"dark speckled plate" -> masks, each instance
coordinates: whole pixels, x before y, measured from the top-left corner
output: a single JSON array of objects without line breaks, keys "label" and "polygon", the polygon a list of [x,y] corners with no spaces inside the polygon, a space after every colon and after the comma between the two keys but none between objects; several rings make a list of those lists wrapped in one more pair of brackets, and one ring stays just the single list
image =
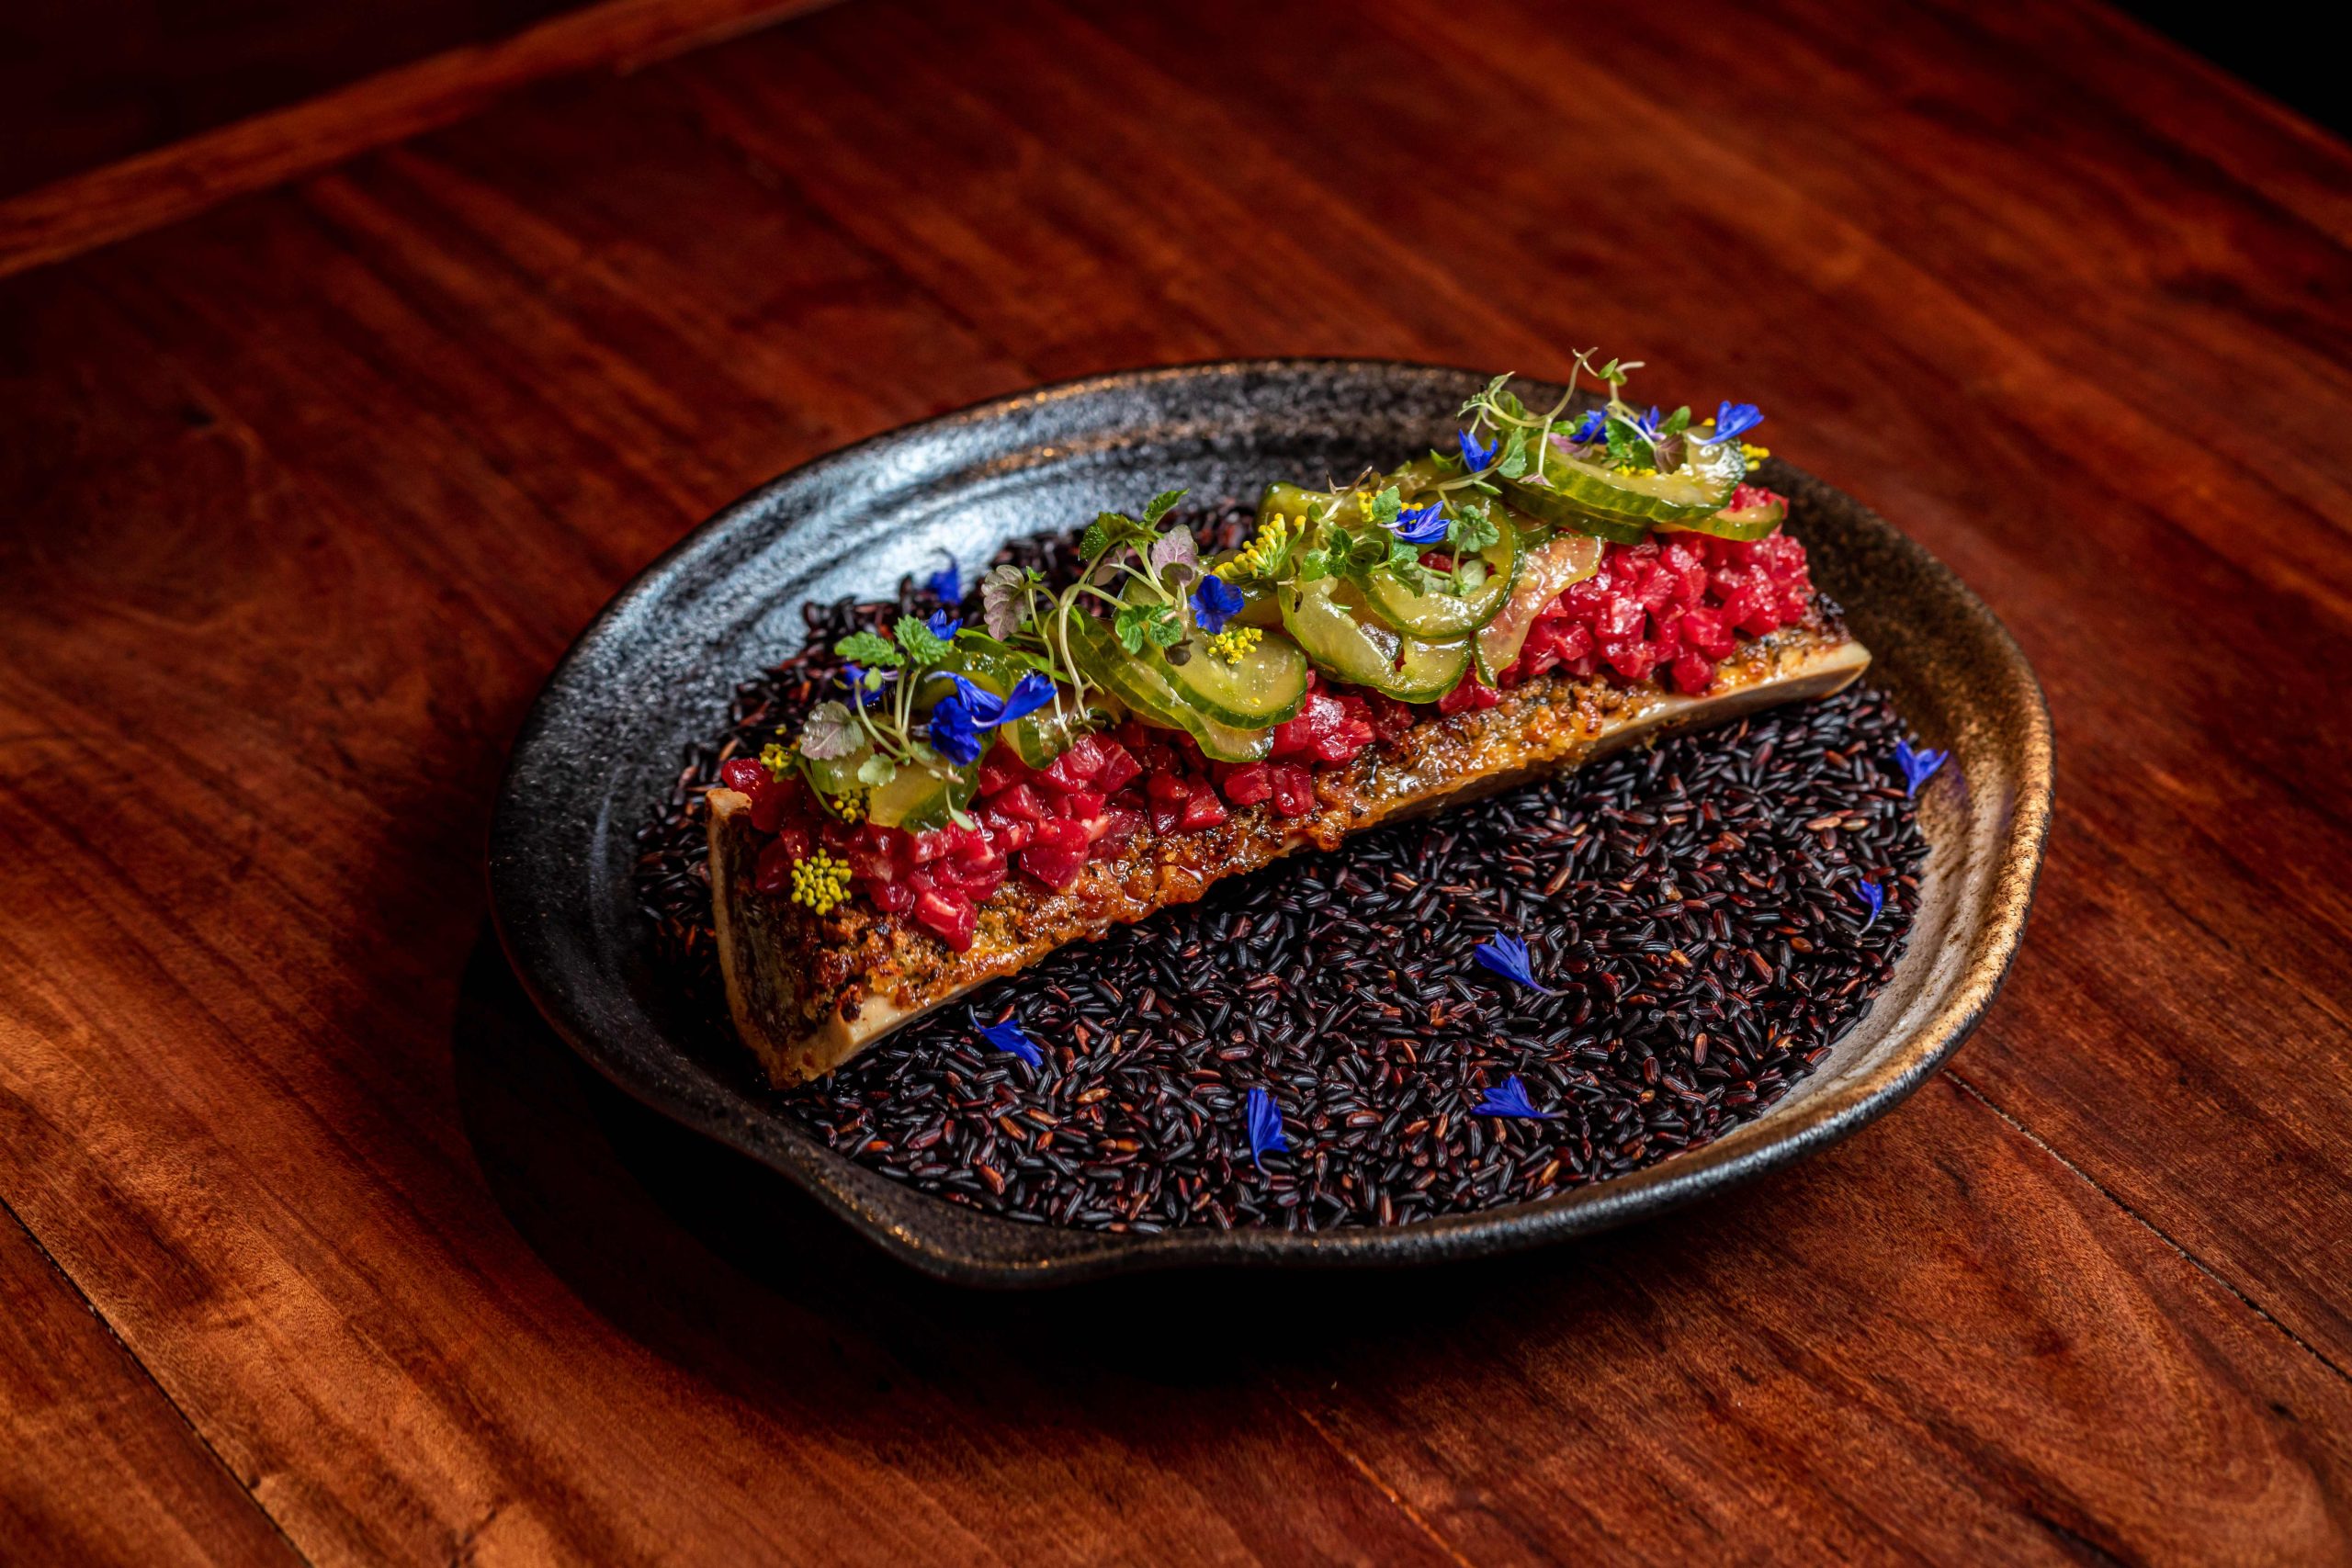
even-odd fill
[{"label": "dark speckled plate", "polygon": [[1544,1200],[1405,1225],[1302,1235],[1250,1230],[1123,1235],[1000,1221],[949,1205],[842,1159],[763,1100],[723,1043],[697,1039],[631,897],[632,834],[671,784],[682,747],[721,728],[732,684],[800,645],[804,602],[888,595],[902,574],[935,569],[943,547],[971,564],[1010,536],[1057,527],[1175,485],[1201,497],[1251,496],[1271,478],[1351,472],[1450,438],[1453,412],[1483,375],[1380,362],[1263,361],[1119,374],[1023,394],[881,435],[786,474],[718,514],[643,573],[598,617],[559,666],[524,727],[497,804],[489,869],[497,925],[517,971],[553,1026],[596,1068],[648,1104],[779,1169],[883,1247],[941,1277],[994,1286],[1043,1283],[1187,1263],[1333,1265],[1435,1260],[1526,1247],[1623,1224],[1742,1182],[1850,1133],[1908,1094],[1963,1041],[1993,1000],[2021,937],[2052,800],[2051,726],[2037,682],[2015,643],[1982,602],[1924,550],[1850,498],[1779,463],[1765,476],[1794,501],[1791,526],[1808,547],[1816,581],[1840,602],[1877,660],[1870,680],[1890,691],[1917,733],[1954,751],[1958,784],[1939,780],[1922,813],[1932,849],[1908,951],[1869,1016],[1771,1111],[1713,1144],[1616,1179]]}]

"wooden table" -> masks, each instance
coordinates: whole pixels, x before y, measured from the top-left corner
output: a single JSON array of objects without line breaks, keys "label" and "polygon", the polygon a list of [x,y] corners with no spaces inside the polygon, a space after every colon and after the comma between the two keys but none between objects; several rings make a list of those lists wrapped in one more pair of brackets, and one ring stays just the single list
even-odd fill
[{"label": "wooden table", "polygon": [[[1565,1562],[1700,1558],[2311,1562],[2352,1557],[2352,153],[2092,6],[1676,7],[1651,22],[1481,1],[848,3],[623,75],[595,71],[401,119],[375,98],[331,99],[253,172],[146,170],[144,213],[183,220],[34,266],[125,225],[118,178],[1,208],[0,469],[0,1557],[14,1562]],[[2061,804],[2033,927],[2005,998],[1958,1061],[1897,1113],[1821,1158],[1668,1223],[1499,1264],[1374,1278],[1203,1277],[1012,1300],[957,1293],[873,1256],[768,1179],[592,1083],[534,1019],[485,932],[481,837],[507,739],[565,643],[629,575],[718,505],[786,467],[869,432],[1044,379],[1231,354],[1385,355],[1557,375],[1591,343],[1644,358],[1668,400],[1756,397],[1776,450],[1872,502],[1958,570],[2008,620],[2046,682],[2061,739]],[[464,121],[206,207],[207,201],[468,108]]]}]

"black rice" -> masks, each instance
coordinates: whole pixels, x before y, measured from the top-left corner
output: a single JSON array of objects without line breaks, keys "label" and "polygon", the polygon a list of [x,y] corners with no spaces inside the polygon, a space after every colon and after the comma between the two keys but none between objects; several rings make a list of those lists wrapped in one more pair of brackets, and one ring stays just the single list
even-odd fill
[{"label": "black rice", "polygon": [[[1069,948],[967,998],[986,1021],[1014,1012],[1046,1055],[1037,1069],[977,1038],[961,1004],[891,1035],[824,1080],[772,1098],[842,1154],[951,1201],[1022,1221],[1148,1232],[1181,1225],[1267,1224],[1299,1230],[1407,1222],[1557,1193],[1657,1162],[1755,1119],[1815,1067],[1885,984],[1910,929],[1926,846],[1892,751],[1903,726],[1883,696],[1860,688],[1644,750],[1216,886],[1204,899]],[[885,607],[845,604],[808,610],[809,651],[738,689],[725,734],[689,751],[659,817],[640,833],[639,890],[663,963],[720,1039],[726,1032],[711,942],[701,801],[725,758],[757,748],[813,703],[832,669],[830,644]],[[1471,950],[1498,931],[1524,939],[1544,996],[1478,968]],[[1242,1102],[1262,1087],[1280,1107],[1290,1149],[1251,1160]],[[1475,1115],[1486,1091],[1515,1074],[1546,1121]],[[1068,541],[1048,536],[1004,551],[1057,576],[1069,569]],[[1249,514],[1233,507],[1193,521],[1213,543],[1232,543]],[[1856,894],[1864,878],[1885,889],[1875,921]],[[905,584],[895,610],[929,608],[931,600]]]}]

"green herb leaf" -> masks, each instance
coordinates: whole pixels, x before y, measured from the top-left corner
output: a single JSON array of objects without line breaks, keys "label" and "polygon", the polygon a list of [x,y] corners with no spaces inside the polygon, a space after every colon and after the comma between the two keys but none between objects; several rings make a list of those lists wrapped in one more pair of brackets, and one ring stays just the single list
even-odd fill
[{"label": "green herb leaf", "polygon": [[918,667],[934,665],[945,660],[950,649],[950,643],[933,634],[922,618],[909,615],[900,617],[895,628],[897,641],[910,663]]},{"label": "green herb leaf", "polygon": [[860,782],[871,788],[879,788],[890,784],[896,775],[897,768],[888,759],[877,754],[866,758],[859,766],[856,775]]},{"label": "green herb leaf", "polygon": [[1448,538],[1458,555],[1473,555],[1498,542],[1500,536],[1499,526],[1484,507],[1474,511],[1465,510],[1457,513],[1448,530]]},{"label": "green herb leaf", "polygon": [[1690,423],[1691,412],[1690,406],[1684,405],[1676,409],[1664,422],[1660,428],[1661,436],[1670,436],[1685,431]]},{"label": "green herb leaf", "polygon": [[1384,529],[1395,523],[1402,508],[1402,499],[1398,488],[1392,485],[1383,489],[1373,498],[1369,514],[1371,522]]},{"label": "green herb leaf", "polygon": [[872,630],[861,630],[839,641],[834,648],[835,656],[865,665],[894,668],[900,667],[905,661],[900,650],[883,636]]},{"label": "green herb leaf", "polygon": [[1114,630],[1120,643],[1130,655],[1140,654],[1147,642],[1165,648],[1182,639],[1182,628],[1176,625],[1170,608],[1164,604],[1125,604],[1119,609],[1114,618]]},{"label": "green herb leaf", "polygon": [[1611,467],[1620,468],[1656,468],[1655,453],[1651,444],[1631,422],[1612,414],[1606,422],[1606,434],[1609,461]]},{"label": "green herb leaf", "polygon": [[1161,492],[1154,497],[1145,509],[1142,521],[1147,527],[1156,526],[1178,503],[1188,491],[1182,488]]},{"label": "green herb leaf", "polygon": [[814,708],[804,722],[797,744],[801,753],[819,761],[849,756],[865,744],[865,738],[845,704],[829,700]]},{"label": "green herb leaf", "polygon": [[1499,475],[1507,479],[1516,479],[1526,471],[1528,461],[1528,434],[1524,429],[1514,427],[1507,438],[1498,467]]}]

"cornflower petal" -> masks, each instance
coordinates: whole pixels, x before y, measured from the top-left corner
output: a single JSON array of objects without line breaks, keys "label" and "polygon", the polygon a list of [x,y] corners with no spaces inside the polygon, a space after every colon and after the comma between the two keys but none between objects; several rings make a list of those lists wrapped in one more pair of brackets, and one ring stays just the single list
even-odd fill
[{"label": "cornflower petal", "polygon": [[1196,626],[1206,635],[1213,636],[1222,632],[1227,620],[1241,610],[1247,602],[1245,596],[1214,575],[1204,578],[1201,587],[1190,597]]},{"label": "cornflower petal", "polygon": [[1473,1109],[1473,1114],[1526,1119],[1554,1120],[1556,1113],[1539,1111],[1533,1106],[1521,1079],[1516,1075],[1510,1075],[1501,1087],[1489,1087],[1482,1102]]},{"label": "cornflower petal", "polygon": [[1721,401],[1712,434],[1692,436],[1701,445],[1714,445],[1725,440],[1734,439],[1760,423],[1764,417],[1755,403],[1736,403]]},{"label": "cornflower petal", "polygon": [[1467,471],[1475,474],[1491,466],[1496,460],[1500,446],[1499,437],[1493,443],[1482,446],[1469,430],[1458,430],[1457,444]]},{"label": "cornflower petal", "polygon": [[1916,795],[1920,786],[1937,773],[1950,757],[1950,751],[1912,747],[1907,739],[1898,739],[1894,749],[1895,761],[1906,779],[1906,795]]},{"label": "cornflower petal", "polygon": [[1885,900],[1884,890],[1876,883],[1867,879],[1860,879],[1855,885],[1855,897],[1869,911],[1862,929],[1868,930],[1881,915]]},{"label": "cornflower petal", "polygon": [[951,695],[943,699],[933,707],[928,722],[928,734],[932,745],[939,753],[958,765],[967,765],[977,761],[984,746],[978,728],[960,696]]},{"label": "cornflower petal", "polygon": [[1043,707],[1054,700],[1056,689],[1053,680],[1043,672],[1032,671],[1023,676],[1006,699],[996,723],[1000,725],[1011,723]]},{"label": "cornflower petal", "polygon": [[947,557],[947,566],[927,577],[926,586],[934,596],[949,604],[960,603],[963,593],[957,560],[952,553],[944,552]]},{"label": "cornflower petal", "polygon": [[1000,1051],[1016,1055],[1033,1068],[1042,1068],[1043,1054],[1025,1033],[1015,1016],[1010,1016],[1002,1021],[993,1025],[982,1024],[976,1011],[967,1009],[971,1026],[978,1034]]},{"label": "cornflower petal", "polygon": [[1547,995],[1557,994],[1533,978],[1527,947],[1521,940],[1507,934],[1499,933],[1474,948],[1474,957],[1480,965],[1516,983]]},{"label": "cornflower petal", "polygon": [[1604,438],[1607,418],[1606,409],[1596,408],[1588,411],[1566,438],[1573,444],[1588,444]]},{"label": "cornflower petal", "polygon": [[1284,1134],[1281,1111],[1264,1088],[1253,1088],[1248,1091],[1245,1102],[1245,1127],[1253,1163],[1262,1169],[1262,1155],[1273,1152],[1288,1152],[1290,1146]]},{"label": "cornflower petal", "polygon": [[961,628],[961,621],[947,609],[944,608],[934,612],[926,619],[925,624],[931,634],[943,641],[951,641]]},{"label": "cornflower petal", "polygon": [[1442,517],[1443,502],[1436,502],[1416,510],[1402,510],[1388,526],[1401,541],[1410,545],[1424,546],[1438,542],[1445,536],[1448,525]]}]

